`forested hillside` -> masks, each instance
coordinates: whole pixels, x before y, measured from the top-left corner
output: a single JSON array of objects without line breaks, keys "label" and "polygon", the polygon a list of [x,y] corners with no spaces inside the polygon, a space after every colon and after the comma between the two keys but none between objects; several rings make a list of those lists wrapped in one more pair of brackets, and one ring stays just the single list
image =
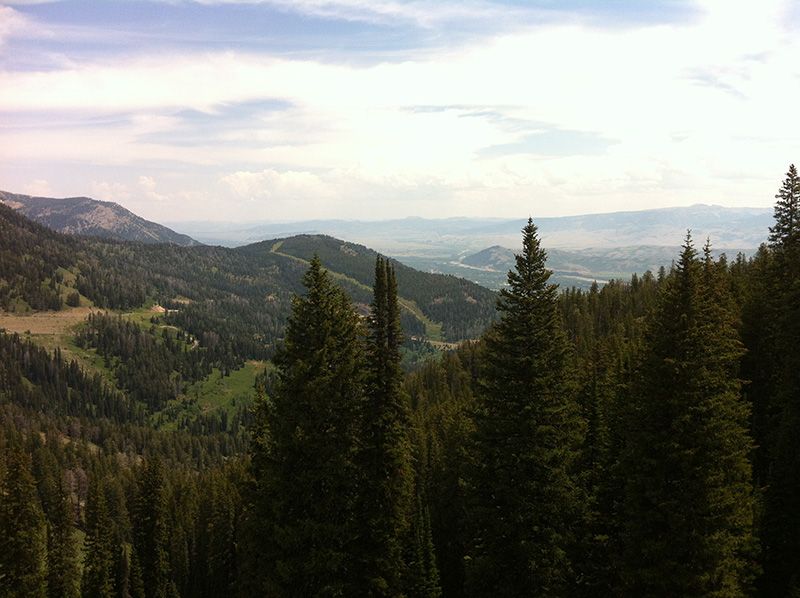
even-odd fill
[{"label": "forested hillside", "polygon": [[[78,293],[78,303],[129,308],[158,300],[163,310],[94,314],[74,329],[64,350],[42,347],[38,336],[0,334],[0,596],[194,596],[792,596],[800,593],[800,365],[795,340],[800,337],[800,179],[792,165],[779,192],[768,242],[753,256],[713,256],[710,243],[687,234],[672,267],[581,291],[553,286],[536,226],[529,221],[493,321],[472,286],[452,278],[425,278],[363,248],[324,237],[301,237],[235,249],[140,246],[65,238],[0,209],[4,305],[19,310]],[[404,314],[418,311],[426,329],[438,321],[446,337],[472,339],[407,371],[402,369]],[[253,404],[230,403],[213,417],[203,405],[204,385],[233,376],[252,358],[262,359],[259,374],[251,380]],[[469,325],[457,321],[460,303],[478,307]],[[476,339],[464,332],[484,319],[487,326]]]}]

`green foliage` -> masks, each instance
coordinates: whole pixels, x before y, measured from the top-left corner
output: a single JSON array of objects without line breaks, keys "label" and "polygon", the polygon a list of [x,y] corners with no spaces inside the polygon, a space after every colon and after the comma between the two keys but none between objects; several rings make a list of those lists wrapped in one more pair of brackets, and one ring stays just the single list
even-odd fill
[{"label": "green foliage", "polygon": [[363,428],[359,451],[360,483],[358,518],[364,525],[358,544],[360,566],[363,570],[362,590],[372,596],[398,596],[402,591],[405,565],[403,561],[404,544],[408,542],[412,510],[413,474],[411,466],[411,447],[408,433],[410,421],[406,401],[401,392],[403,374],[400,365],[400,346],[402,339],[394,268],[388,261],[378,256],[375,266],[374,298],[368,323],[369,333],[367,348],[369,377],[362,417]]},{"label": "green foliage", "polygon": [[759,460],[761,480],[765,485],[761,542],[764,555],[764,574],[761,585],[765,594],[771,596],[795,595],[800,593],[800,353],[797,349],[797,340],[800,336],[800,223],[799,219],[800,185],[796,169],[792,164],[778,195],[775,210],[775,226],[771,228],[769,253],[762,257],[756,289],[750,299],[748,314],[752,345],[759,351],[749,363],[758,374],[751,390],[760,427],[757,440],[764,444]]},{"label": "green foliage", "polygon": [[[402,298],[414,302],[429,319],[442,324],[445,340],[454,341],[478,337],[493,319],[495,294],[481,286],[454,276],[420,272],[393,260],[389,260],[395,271]],[[322,236],[300,235],[283,241],[280,248],[282,252],[308,260],[315,253],[334,271],[345,273],[365,286],[373,282],[375,252],[359,245],[339,241],[330,237]]]},{"label": "green foliage", "polygon": [[747,429],[749,411],[740,394],[739,361],[743,352],[738,336],[730,296],[708,249],[701,264],[688,236],[678,266],[667,282],[650,325],[644,356],[627,419],[628,436],[623,465],[625,488],[623,582],[627,592],[633,595],[745,596],[752,578],[753,500],[749,454],[753,447]]},{"label": "green foliage", "polygon": [[773,247],[785,248],[800,243],[800,178],[793,163],[789,169],[777,195],[775,196],[777,200],[774,213],[775,223],[770,229],[770,242]]},{"label": "green foliage", "polygon": [[[210,350],[205,347],[193,346],[193,339],[166,328],[158,330],[155,326],[145,329],[132,321],[100,312],[89,316],[86,323],[76,335],[75,342],[81,348],[94,347],[113,371],[119,387],[125,390],[130,398],[147,405],[151,410],[159,410],[183,392],[186,384],[200,380],[211,374],[213,365],[220,365]],[[218,355],[226,367],[243,366],[229,355]]]},{"label": "green foliage", "polygon": [[[477,336],[489,295],[477,296],[469,284],[413,273],[360,247],[323,237],[305,237],[235,249],[152,247],[63,237],[0,209],[0,306],[47,308],[50,297],[66,297],[78,290],[94,303],[119,308],[156,300],[169,311],[159,316],[142,307],[125,319],[94,315],[71,350],[107,361],[106,377],[92,376],[61,355],[13,335],[0,334],[0,595],[75,596],[78,590],[76,539],[83,541],[83,595],[134,597],[257,595],[297,596],[338,595],[426,596],[509,595],[790,596],[800,591],[800,351],[800,241],[796,228],[797,175],[792,167],[780,191],[771,241],[751,259],[699,259],[688,244],[675,267],[584,290],[555,291],[532,222],[526,227],[524,248],[499,303],[500,321],[480,340],[430,358],[405,375],[400,368],[401,326],[409,336],[437,319],[450,339]],[[235,371],[245,358],[271,356],[289,321],[276,365],[255,379],[260,391],[252,413],[219,389],[245,396],[253,383],[255,362]],[[306,294],[291,301],[315,246],[335,265],[329,275],[315,258],[304,279]],[[253,421],[249,460],[242,428]]]},{"label": "green foliage", "polygon": [[115,596],[114,587],[115,569],[118,546],[115,546],[112,522],[109,513],[102,481],[95,479],[90,487],[87,503],[86,514],[86,533],[84,549],[85,554],[82,589],[82,595],[86,598],[111,598]]},{"label": "green foliage", "polygon": [[80,585],[80,574],[78,566],[78,553],[74,535],[73,504],[62,483],[58,483],[53,503],[48,514],[47,535],[47,564],[48,580],[47,585],[49,598],[78,598]]},{"label": "green foliage", "polygon": [[28,340],[22,340],[19,336],[0,333],[0,397],[5,395],[13,399],[15,403],[30,409],[61,415],[107,418],[117,421],[141,421],[145,418],[143,409],[112,388],[97,374],[91,376],[83,371],[75,360],[67,362],[59,349],[51,353]]},{"label": "green foliage", "polygon": [[540,246],[533,223],[529,221],[523,232],[523,253],[516,258],[516,270],[508,273],[509,288],[502,291],[498,302],[499,322],[487,333],[484,368],[475,419],[475,444],[472,517],[474,528],[471,552],[471,587],[474,595],[514,596],[547,596],[564,594],[570,584],[571,566],[568,555],[577,522],[580,497],[573,470],[579,445],[580,423],[569,383],[568,350],[557,308],[556,286],[548,284],[550,273],[545,267],[545,252]]},{"label": "green foliage", "polygon": [[353,548],[358,539],[356,532],[356,511],[358,470],[355,458],[358,448],[359,424],[358,415],[366,390],[363,330],[348,298],[331,280],[315,257],[304,279],[307,295],[295,299],[285,338],[285,347],[276,355],[277,385],[274,400],[262,411],[265,421],[253,443],[254,475],[258,485],[256,510],[263,529],[261,540],[267,566],[262,588],[265,593],[294,596],[348,595],[359,587],[354,575]]},{"label": "green foliage", "polygon": [[[479,359],[479,345],[472,343],[462,346],[458,351],[445,354],[438,360],[432,360],[406,378],[405,389],[410,396],[416,433],[415,452],[419,494],[424,494],[424,502],[420,509],[427,509],[430,521],[430,528],[442,591],[444,596],[463,596],[465,577],[464,565],[468,542],[466,480],[468,476],[469,440],[474,430],[472,417]],[[416,529],[420,529],[418,516],[415,521]]]},{"label": "green foliage", "polygon": [[137,493],[132,514],[133,524],[133,548],[139,565],[146,598],[167,598],[174,593],[174,585],[170,578],[170,567],[168,547],[169,536],[166,488],[162,462],[157,458],[150,458],[145,462],[140,471],[137,487]]},{"label": "green foliage", "polygon": [[0,486],[0,594],[3,598],[21,596],[37,598],[45,598],[47,585],[46,556],[46,522],[37,494],[35,482],[30,470],[30,460],[28,455],[19,450],[13,450],[5,456],[4,473]]}]

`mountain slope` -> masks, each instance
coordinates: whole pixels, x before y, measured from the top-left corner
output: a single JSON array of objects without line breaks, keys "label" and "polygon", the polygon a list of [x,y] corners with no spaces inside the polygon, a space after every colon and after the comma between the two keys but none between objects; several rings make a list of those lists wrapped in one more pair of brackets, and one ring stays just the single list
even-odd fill
[{"label": "mountain slope", "polygon": [[123,241],[134,241],[151,244],[165,243],[183,246],[198,245],[197,241],[188,236],[176,232],[162,225],[143,219],[116,203],[95,200],[87,197],[53,198],[31,196],[0,191],[0,201],[19,211],[27,217],[57,231],[68,234],[94,236]]},{"label": "mountain slope", "polygon": [[[267,359],[282,336],[293,293],[303,292],[302,278],[312,253],[320,253],[323,263],[363,312],[370,302],[375,252],[331,238],[298,237],[281,241],[270,241],[235,249],[203,246],[148,245],[69,236],[47,229],[5,206],[0,206],[0,309],[22,312],[29,310],[58,309],[77,291],[76,303],[126,311],[156,302],[168,310],[163,319],[195,336],[204,344],[219,346],[243,359]],[[405,308],[401,317],[408,336],[426,336],[435,340],[455,341],[476,337],[493,317],[494,293],[467,281],[447,276],[427,274],[398,265],[399,293]]]},{"label": "mountain slope", "polygon": [[[448,275],[420,272],[391,258],[396,271],[401,305],[418,316],[441,325],[444,340],[455,340],[477,337],[495,317],[495,294],[486,288],[462,278]],[[377,252],[364,246],[321,235],[300,235],[277,241],[268,241],[238,248],[239,252],[249,255],[260,255],[265,249],[308,261],[315,253],[319,256],[326,268],[354,279],[371,293]]]}]

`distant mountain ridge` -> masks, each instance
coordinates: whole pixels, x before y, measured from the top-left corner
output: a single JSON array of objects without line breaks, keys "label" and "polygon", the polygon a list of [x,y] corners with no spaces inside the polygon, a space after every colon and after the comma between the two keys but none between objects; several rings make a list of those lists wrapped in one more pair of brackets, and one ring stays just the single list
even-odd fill
[{"label": "distant mountain ridge", "polygon": [[[314,220],[283,223],[253,223],[247,224],[196,222],[171,223],[176,229],[185,231],[201,241],[230,246],[244,245],[265,239],[303,234],[325,234],[359,243],[396,257],[413,256],[443,257],[473,253],[491,246],[517,247],[526,218],[488,218],[462,217],[438,219],[413,217],[382,221]],[[645,246],[679,246],[690,228],[695,239],[704,241],[708,236],[716,247],[754,248],[766,241],[768,228],[772,223],[772,208],[733,208],[716,205],[696,204],[691,206],[555,217],[534,217],[543,246],[548,249],[578,250],[582,249]]]},{"label": "distant mountain ridge", "polygon": [[166,243],[181,246],[193,246],[201,244],[187,235],[181,234],[160,224],[143,219],[117,203],[97,200],[87,197],[77,197],[59,198],[39,197],[0,191],[0,201],[13,208],[29,218],[59,232],[67,234],[93,236],[122,241],[135,241],[150,244]]}]

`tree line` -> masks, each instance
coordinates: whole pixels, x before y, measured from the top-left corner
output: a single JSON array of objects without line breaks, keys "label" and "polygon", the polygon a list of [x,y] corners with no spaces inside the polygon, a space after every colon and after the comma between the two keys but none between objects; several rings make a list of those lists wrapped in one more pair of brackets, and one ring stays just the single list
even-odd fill
[{"label": "tree line", "polygon": [[[769,240],[753,258],[713,259],[709,242],[698,249],[689,234],[672,268],[584,291],[557,293],[533,221],[524,228],[522,250],[497,303],[497,320],[481,338],[405,374],[401,371],[398,281],[391,262],[376,258],[370,314],[364,319],[315,257],[303,279],[305,292],[295,297],[273,373],[261,379],[247,454],[224,465],[183,456],[172,469],[159,464],[171,454],[165,444],[144,461],[112,466],[111,453],[89,480],[106,480],[104,493],[86,486],[86,503],[59,515],[60,501],[38,491],[46,477],[33,463],[41,436],[3,427],[16,449],[3,450],[1,522],[7,543],[0,552],[0,583],[13,579],[38,596],[51,589],[51,568],[92,596],[254,595],[287,596],[790,596],[800,592],[800,373],[796,348],[800,303],[800,180],[792,165],[779,192]],[[47,553],[70,534],[63,531],[47,545],[59,517],[85,532],[83,570],[70,558]],[[43,444],[66,464],[71,445],[55,439]],[[59,466],[52,477],[74,484],[74,467]],[[106,524],[102,495],[115,523]]]}]

